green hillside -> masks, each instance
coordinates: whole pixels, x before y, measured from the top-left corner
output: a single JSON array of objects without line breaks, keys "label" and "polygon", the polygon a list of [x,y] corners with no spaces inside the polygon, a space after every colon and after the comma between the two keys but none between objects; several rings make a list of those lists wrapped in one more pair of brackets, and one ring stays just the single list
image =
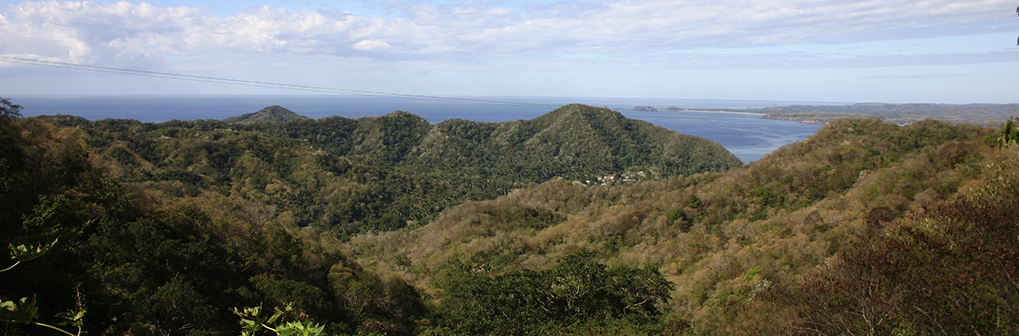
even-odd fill
[{"label": "green hillside", "polygon": [[777,334],[853,334],[1014,333],[1018,291],[1011,279],[1018,279],[1019,233],[1019,179],[1015,148],[1003,152],[983,141],[987,129],[927,121],[901,128],[875,120],[837,120],[803,142],[783,148],[754,163],[722,173],[710,173],[614,187],[585,186],[558,179],[490,201],[470,202],[451,209],[424,228],[358,236],[349,243],[352,253],[369,268],[411,280],[429,302],[440,306],[460,296],[459,289],[446,285],[460,265],[496,278],[523,271],[546,270],[577,251],[594,251],[597,260],[609,266],[654,265],[675,287],[661,309],[667,312],[657,325],[611,322],[562,327],[565,333],[587,334],[587,325],[609,333],[640,333],[744,335]]},{"label": "green hillside", "polygon": [[[1019,333],[1019,174],[1019,148],[997,145],[996,129],[926,120],[902,127],[871,119],[836,119],[805,141],[784,147],[746,166],[715,144],[623,118],[611,111],[572,104],[535,119],[490,124],[453,119],[433,125],[407,112],[357,119],[337,117],[243,124],[211,120],[146,123],[128,120],[89,121],[67,116],[17,118],[17,109],[4,101],[0,130],[0,242],[14,249],[13,259],[0,265],[0,335],[36,335],[52,331],[38,323],[94,335],[239,335],[243,323],[255,323],[254,310],[293,309],[267,325],[290,323],[321,328],[327,335],[547,335],[1014,334]],[[267,328],[252,335],[274,335]]]},{"label": "green hillside", "polygon": [[40,118],[64,127],[76,127],[76,133],[121,181],[151,186],[176,197],[193,196],[214,188],[227,194],[253,198],[291,214],[296,225],[333,231],[344,236],[371,231],[386,231],[426,223],[444,209],[471,200],[489,199],[559,176],[581,181],[596,180],[598,176],[632,173],[634,179],[651,179],[722,170],[742,163],[716,142],[684,135],[640,121],[626,119],[614,111],[579,105],[565,106],[535,120],[487,123],[450,120],[434,125],[408,112],[396,112],[382,116],[353,119],[334,117],[319,119],[295,118],[286,122],[229,123],[209,120],[144,123],[132,120],[103,120],[92,122],[76,117],[56,116]]},{"label": "green hillside", "polygon": [[649,177],[664,177],[693,174],[708,171],[719,171],[742,164],[717,143],[701,138],[679,134],[643,121],[628,119],[614,111],[582,105],[567,105],[533,120],[521,120],[496,123],[473,122],[459,119],[447,120],[436,125],[423,140],[422,144],[410,152],[408,160],[441,171],[450,171],[486,179],[507,179],[495,183],[506,184],[517,182],[543,182],[557,176],[579,181],[594,180],[599,176],[643,171]]}]

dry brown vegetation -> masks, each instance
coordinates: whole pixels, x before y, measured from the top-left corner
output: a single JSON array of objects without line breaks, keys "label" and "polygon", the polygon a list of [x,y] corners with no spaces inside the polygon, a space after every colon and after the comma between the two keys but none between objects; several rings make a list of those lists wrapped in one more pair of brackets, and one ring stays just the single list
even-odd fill
[{"label": "dry brown vegetation", "polygon": [[[519,269],[541,270],[551,267],[563,256],[582,250],[595,251],[606,265],[655,265],[675,286],[668,309],[670,318],[696,334],[837,334],[938,333],[939,328],[985,330],[993,333],[1014,332],[1011,326],[986,322],[1014,310],[1013,289],[1019,276],[1008,258],[1016,249],[1015,189],[1019,184],[1014,153],[1002,152],[981,139],[991,131],[977,127],[929,121],[903,127],[863,119],[835,121],[806,141],[784,147],[757,162],[721,174],[712,173],[613,187],[588,186],[560,179],[489,201],[472,202],[453,208],[422,229],[360,235],[348,242],[349,253],[368,267],[403,276],[435,303],[443,297],[437,286],[448,263],[459,262],[490,268],[493,275]],[[1004,241],[996,250],[952,251],[955,259],[940,261],[943,256],[926,251],[938,246],[900,246],[917,236],[916,230],[947,230],[954,225],[976,226],[983,235],[964,239],[986,241],[996,236]],[[910,306],[933,300],[951,300],[925,319],[910,317],[921,313]],[[919,282],[916,277],[945,278],[948,267],[961,276],[979,278],[961,281]],[[958,317],[962,298],[972,301],[974,313]],[[989,295],[980,286],[1004,286]],[[916,267],[931,262],[944,264],[938,268]],[[953,224],[974,216],[973,224]],[[880,284],[868,282],[874,277],[885,277]],[[886,291],[858,295],[874,288]],[[941,298],[938,289],[955,297]],[[911,286],[896,285],[897,281],[910,281]],[[915,274],[903,280],[901,273]],[[986,280],[986,272],[997,274]]]}]

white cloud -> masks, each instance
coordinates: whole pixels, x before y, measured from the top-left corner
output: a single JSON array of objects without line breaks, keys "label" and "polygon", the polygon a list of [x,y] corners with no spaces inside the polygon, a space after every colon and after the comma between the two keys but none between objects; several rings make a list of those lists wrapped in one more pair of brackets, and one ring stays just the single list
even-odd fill
[{"label": "white cloud", "polygon": [[359,42],[352,45],[353,48],[359,50],[372,52],[377,51],[385,50],[391,47],[388,43],[382,41],[368,40],[363,40]]},{"label": "white cloud", "polygon": [[209,15],[205,9],[184,7],[167,8],[124,2],[73,2],[61,1],[27,2],[0,8],[0,53],[34,55],[84,63],[156,67],[193,58],[217,57],[251,61],[270,56],[345,58],[439,62],[493,59],[525,59],[541,54],[542,63],[572,62],[583,58],[615,63],[621,59],[642,61],[648,54],[678,52],[707,47],[735,48],[806,44],[837,44],[864,41],[910,39],[948,35],[984,34],[1011,30],[1010,0],[726,0],[678,0],[644,1],[582,0],[530,5],[510,10],[482,2],[432,4],[416,2],[405,5],[383,3],[398,15],[390,17],[366,17],[348,13],[300,10],[290,11],[277,7],[261,6],[228,16]]}]

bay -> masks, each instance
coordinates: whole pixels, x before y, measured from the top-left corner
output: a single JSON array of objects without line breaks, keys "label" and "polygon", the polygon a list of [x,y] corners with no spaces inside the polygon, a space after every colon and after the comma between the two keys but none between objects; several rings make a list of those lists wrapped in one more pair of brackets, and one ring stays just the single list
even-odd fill
[{"label": "bay", "polygon": [[634,106],[653,106],[660,109],[672,106],[691,109],[752,108],[779,105],[820,104],[816,102],[799,102],[638,98],[542,97],[458,97],[434,99],[422,99],[418,97],[320,95],[240,95],[228,96],[201,95],[197,96],[40,96],[10,97],[14,103],[24,106],[23,116],[52,115],[59,114],[79,116],[90,120],[111,119],[133,119],[146,122],[161,122],[170,120],[223,119],[257,111],[265,106],[280,105],[297,113],[312,118],[321,118],[335,115],[350,118],[382,115],[399,110],[411,112],[433,123],[455,118],[477,121],[492,122],[535,118],[566,104],[580,103],[613,109],[630,118],[641,120],[685,134],[703,137],[720,143],[745,163],[756,161],[766,154],[784,145],[800,141],[816,132],[822,125],[766,119],[757,114],[689,111],[671,112],[650,112],[634,111]]},{"label": "bay", "polygon": [[703,137],[718,142],[745,163],[755,161],[767,154],[785,145],[801,141],[813,134],[824,125],[781,120],[765,119],[760,114],[716,112],[695,112],[691,111],[673,112],[632,112],[621,112],[629,118],[647,121],[653,124],[674,130],[679,133]]}]

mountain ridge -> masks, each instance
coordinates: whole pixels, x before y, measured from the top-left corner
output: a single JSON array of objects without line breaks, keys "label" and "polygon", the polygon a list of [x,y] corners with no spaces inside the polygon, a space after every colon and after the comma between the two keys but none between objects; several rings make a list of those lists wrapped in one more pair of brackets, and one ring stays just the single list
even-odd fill
[{"label": "mountain ridge", "polygon": [[[642,121],[626,118],[616,111],[583,105],[575,104],[565,106],[532,120],[521,120],[492,123],[473,122],[464,120],[448,120],[435,125],[425,142],[413,152],[419,162],[425,162],[453,170],[460,161],[477,161],[502,162],[506,165],[526,169],[538,170],[555,168],[556,173],[544,176],[544,180],[565,173],[567,178],[580,179],[593,176],[644,170],[664,177],[710,170],[718,170],[743,164],[715,141],[682,134]],[[540,166],[522,167],[508,160],[519,160],[520,158],[543,162]],[[452,158],[447,147],[458,143],[458,155]]]},{"label": "mountain ridge", "polygon": [[[429,222],[438,211],[467,201],[490,199],[517,189],[560,177],[587,184],[625,182],[621,180],[599,181],[599,177],[631,173],[628,182],[722,170],[743,164],[719,144],[706,139],[683,135],[645,122],[625,119],[616,111],[582,105],[567,105],[540,118],[493,123],[476,122],[454,119],[434,124],[409,112],[398,111],[384,115],[351,119],[337,116],[318,119],[298,118],[283,122],[230,123],[214,120],[176,121],[155,124],[128,120],[111,120],[92,122],[78,118],[50,117],[45,119],[60,125],[82,127],[92,138],[93,145],[116,166],[110,169],[126,180],[157,182],[181,181],[191,192],[215,186],[219,188],[252,188],[295,214],[298,224],[332,230],[347,236],[370,230],[386,231]],[[114,140],[127,129],[139,130],[123,140]]]}]

